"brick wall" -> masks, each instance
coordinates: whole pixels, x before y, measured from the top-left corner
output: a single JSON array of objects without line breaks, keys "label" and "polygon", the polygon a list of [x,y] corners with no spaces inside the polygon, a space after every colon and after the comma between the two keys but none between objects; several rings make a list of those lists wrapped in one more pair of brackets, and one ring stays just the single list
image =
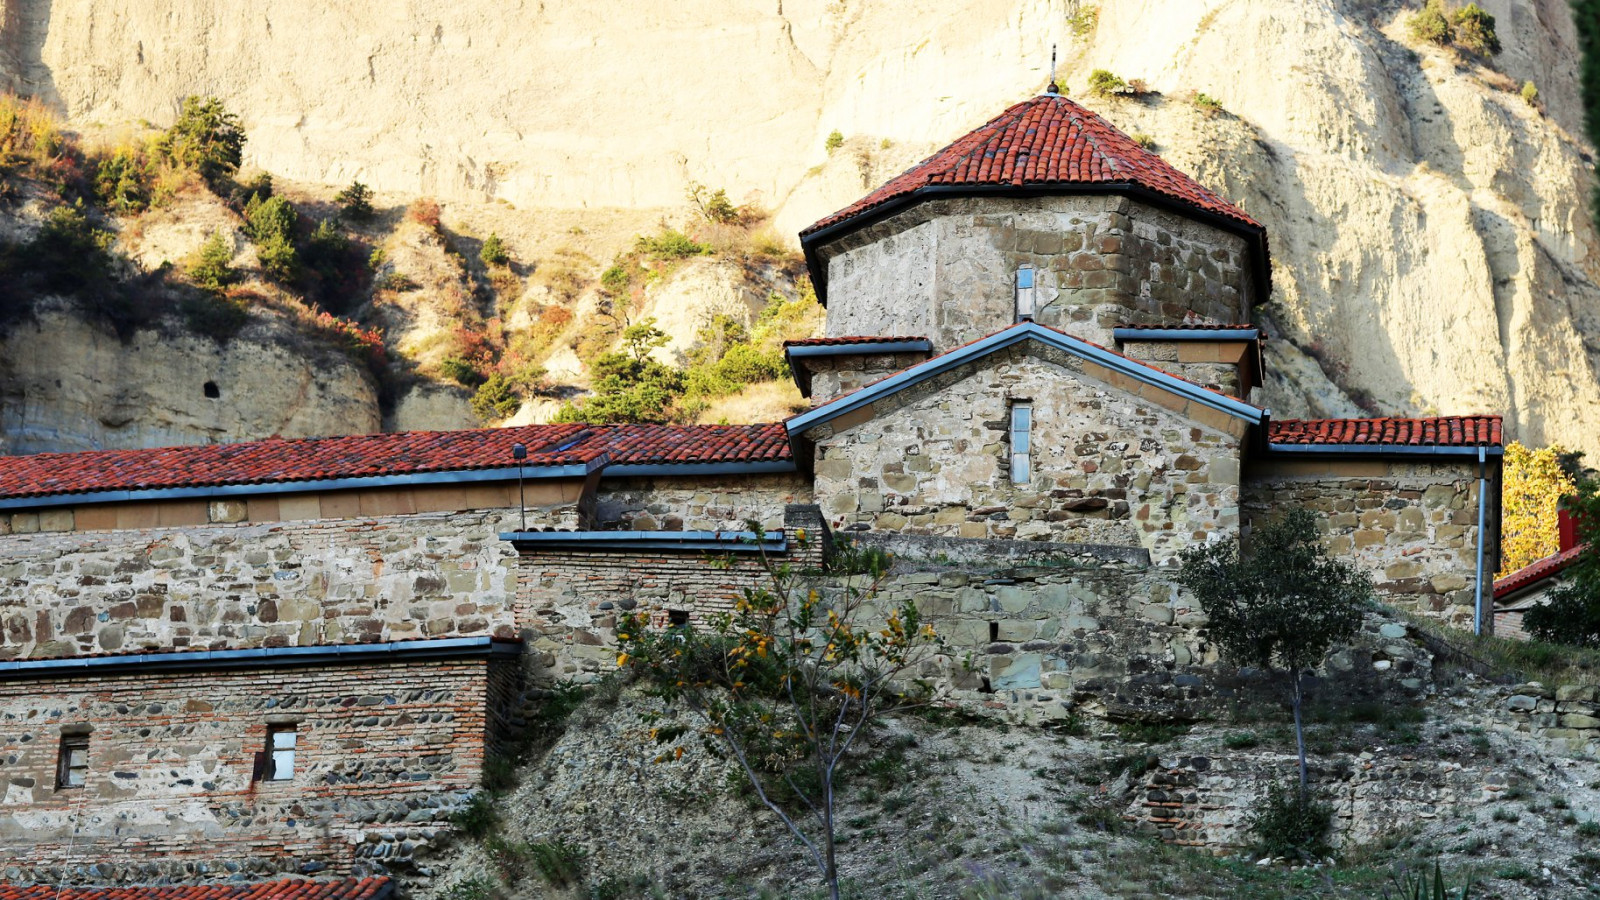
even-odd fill
[{"label": "brick wall", "polygon": [[[0,845],[7,849],[0,871],[8,880],[56,879],[101,882],[179,878],[232,873],[377,871],[408,859],[438,834],[452,810],[479,782],[485,750],[488,660],[191,673],[115,675],[90,679],[0,681],[0,775],[6,793],[0,807]],[[296,772],[292,782],[252,782],[254,754],[265,748],[268,723],[289,723],[297,728]],[[88,779],[82,788],[56,790],[57,755],[63,727],[90,725]]]},{"label": "brick wall", "polygon": [[[1390,603],[1470,627],[1475,598],[1478,533],[1478,484],[1475,460],[1444,462],[1370,461],[1273,461],[1254,464],[1247,470],[1244,491],[1244,515],[1247,522],[1265,520],[1297,505],[1324,516],[1327,546],[1333,555],[1351,560],[1369,570],[1380,593]],[[1498,537],[1490,534],[1486,548],[1485,569],[1490,579],[1498,564]],[[1493,524],[1499,517],[1492,505],[1485,520]]]},{"label": "brick wall", "polygon": [[[872,530],[978,538],[1004,538],[1144,547],[1161,561],[1193,541],[1237,531],[1239,496],[1238,444],[1243,424],[1220,413],[1186,406],[1183,398],[1150,388],[1136,395],[1120,374],[1030,341],[908,389],[874,404],[875,417],[858,422],[826,424],[809,433],[819,450],[814,489],[819,504],[835,528],[863,524]],[[1033,402],[1032,477],[1025,485],[1010,482],[1010,401]]]}]

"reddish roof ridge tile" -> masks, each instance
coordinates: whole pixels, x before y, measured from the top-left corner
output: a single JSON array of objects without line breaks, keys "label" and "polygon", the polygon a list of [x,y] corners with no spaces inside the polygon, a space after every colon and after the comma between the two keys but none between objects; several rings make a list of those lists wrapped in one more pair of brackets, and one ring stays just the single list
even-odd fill
[{"label": "reddish roof ridge tile", "polygon": [[1575,564],[1588,548],[1588,544],[1582,544],[1539,559],[1493,582],[1493,595],[1496,600],[1553,576]]},{"label": "reddish roof ridge tile", "polygon": [[369,900],[390,894],[392,885],[389,877],[364,877],[332,880],[285,879],[270,881],[191,885],[179,884],[165,885],[61,886],[47,884],[24,885],[0,882],[0,900]]},{"label": "reddish roof ridge tile", "polygon": [[1290,445],[1441,446],[1449,447],[1502,446],[1502,417],[1498,415],[1467,415],[1417,418],[1387,417],[1327,419],[1288,419],[1268,422],[1268,443]]},{"label": "reddish roof ridge tile", "polygon": [[277,438],[237,443],[0,457],[0,499],[114,491],[284,483],[505,468],[513,467],[512,444],[523,443],[528,449],[527,467],[585,464],[608,452],[613,464],[791,461],[791,451],[781,422],[750,425],[619,425],[553,424],[456,431],[406,432],[295,439]]},{"label": "reddish roof ridge tile", "polygon": [[802,230],[803,237],[912,194],[926,186],[1003,187],[1085,185],[1116,187],[1135,185],[1192,208],[1225,217],[1258,229],[1261,224],[1237,207],[1138,144],[1095,113],[1062,96],[1046,94],[1025,100],[1012,106],[895,177],[857,201]]},{"label": "reddish roof ridge tile", "polygon": [[929,341],[926,336],[887,336],[851,335],[788,340],[784,342],[784,347],[805,346],[819,346],[842,345],[869,343],[886,343],[924,341]]},{"label": "reddish roof ridge tile", "polygon": [[1192,323],[1170,324],[1136,323],[1125,323],[1115,326],[1116,329],[1139,330],[1203,331],[1220,330],[1261,330],[1260,326],[1250,323]]}]

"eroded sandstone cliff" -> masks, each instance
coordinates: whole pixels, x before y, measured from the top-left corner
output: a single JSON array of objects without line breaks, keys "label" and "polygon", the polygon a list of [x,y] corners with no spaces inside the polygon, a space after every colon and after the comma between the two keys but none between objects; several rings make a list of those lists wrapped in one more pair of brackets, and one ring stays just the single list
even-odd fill
[{"label": "eroded sandstone cliff", "polygon": [[[1148,134],[1167,158],[1233,198],[1270,227],[1275,255],[1272,354],[1282,374],[1267,395],[1275,415],[1505,411],[1514,437],[1537,443],[1558,441],[1600,452],[1599,246],[1587,209],[1594,154],[1580,136],[1576,30],[1566,0],[1482,0],[1497,18],[1504,52],[1486,63],[1408,42],[1402,20],[1418,4],[1377,0],[1058,0],[771,0],[755,3],[542,0],[389,5],[303,0],[265,4],[201,0],[0,0],[0,68],[13,88],[44,98],[85,129],[144,119],[165,123],[183,94],[217,94],[242,115],[250,135],[246,162],[301,182],[339,186],[356,177],[394,195],[439,195],[450,211],[522,232],[525,255],[553,245],[551,236],[679,211],[691,179],[776,211],[774,230],[786,236],[1045,83],[1051,43],[1060,44],[1064,82],[1080,98],[1095,67],[1145,81],[1153,93],[1136,100],[1087,101],[1129,130]],[[1201,111],[1190,99],[1197,90],[1221,101],[1223,112]],[[1525,81],[1538,86],[1537,106],[1516,94]],[[847,140],[830,154],[824,140],[837,129]]]}]

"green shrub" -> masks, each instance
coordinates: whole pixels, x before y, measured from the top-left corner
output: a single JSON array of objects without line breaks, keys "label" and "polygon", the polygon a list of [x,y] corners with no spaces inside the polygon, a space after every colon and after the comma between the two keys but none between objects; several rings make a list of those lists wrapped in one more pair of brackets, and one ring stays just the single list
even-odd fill
[{"label": "green shrub", "polygon": [[1432,43],[1441,46],[1449,46],[1454,39],[1454,32],[1449,19],[1446,15],[1443,0],[1428,0],[1424,8],[1411,16],[1407,22],[1407,33],[1415,41]]},{"label": "green shrub", "polygon": [[888,572],[893,564],[892,555],[881,547],[857,542],[846,536],[840,535],[834,537],[833,547],[827,557],[826,569],[828,573],[847,576],[869,574],[875,577]]},{"label": "green shrub", "polygon": [[1068,17],[1068,25],[1075,36],[1084,36],[1094,31],[1097,27],[1099,11],[1097,6],[1088,6],[1081,9]]},{"label": "green shrub", "polygon": [[1330,852],[1328,840],[1332,827],[1333,806],[1309,791],[1304,795],[1294,786],[1274,785],[1248,820],[1250,831],[1256,840],[1258,850],[1268,856],[1307,860],[1324,857]]},{"label": "green shrub", "polygon": [[1259,746],[1260,740],[1254,732],[1233,732],[1224,737],[1223,744],[1226,748],[1236,750],[1253,748]]},{"label": "green shrub", "polygon": [[617,263],[605,270],[601,277],[601,284],[604,289],[614,294],[620,294],[626,292],[631,282],[631,273],[624,265]]},{"label": "green shrub", "polygon": [[1473,2],[1455,12],[1452,19],[1455,35],[1455,43],[1461,48],[1482,56],[1498,55],[1502,48],[1495,29],[1495,17]]},{"label": "green shrub", "polygon": [[97,199],[108,208],[119,214],[135,213],[147,208],[150,202],[150,190],[151,174],[147,160],[136,148],[123,147],[98,162],[95,175],[95,191]]},{"label": "green shrub", "polygon": [[456,382],[462,386],[475,389],[486,383],[487,379],[481,374],[477,366],[468,360],[458,356],[451,356],[442,360],[439,365],[440,374],[445,378]]},{"label": "green shrub", "polygon": [[1519,94],[1524,101],[1531,106],[1536,105],[1539,97],[1539,92],[1533,81],[1525,81],[1520,90]]},{"label": "green shrub", "polygon": [[174,163],[195,170],[214,188],[225,178],[231,177],[239,167],[246,136],[236,115],[229,113],[218,98],[190,96],[183,99],[177,121],[154,143],[158,151]]},{"label": "green shrub", "polygon": [[1594,821],[1585,821],[1576,826],[1575,833],[1578,837],[1590,840],[1600,838],[1600,822]]},{"label": "green shrub", "polygon": [[494,798],[486,792],[480,792],[472,796],[468,803],[455,811],[450,818],[451,822],[465,834],[476,839],[480,839],[492,833],[499,826],[499,817]]},{"label": "green shrub", "polygon": [[225,343],[235,337],[248,321],[248,309],[243,301],[210,291],[183,298],[179,305],[179,312],[188,330],[192,333],[209,338],[219,343]]},{"label": "green shrub", "polygon": [[1092,71],[1089,77],[1089,89],[1094,95],[1103,98],[1112,98],[1123,92],[1127,87],[1127,83],[1123,79],[1104,69],[1097,69]]},{"label": "green shrub", "polygon": [[108,251],[113,239],[112,233],[92,227],[80,205],[60,206],[50,211],[39,231],[27,246],[25,260],[42,281],[41,287],[47,292],[78,295],[108,288],[112,280],[112,260]]},{"label": "green shrub", "polygon": [[1215,115],[1223,110],[1222,103],[1218,100],[1203,92],[1200,92],[1194,95],[1194,103],[1197,108],[1208,116]]},{"label": "green shrub", "polygon": [[198,286],[213,293],[220,293],[240,279],[238,273],[231,265],[233,253],[232,248],[219,233],[213,233],[202,246],[188,266],[187,272],[192,281]]},{"label": "green shrub", "polygon": [[489,237],[482,244],[479,255],[480,261],[487,266],[504,266],[510,263],[510,256],[503,241],[495,233],[491,233]]},{"label": "green shrub", "polygon": [[712,253],[711,247],[701,244],[676,229],[664,228],[656,236],[640,236],[636,241],[636,250],[659,260],[680,259]]},{"label": "green shrub", "polygon": [[294,280],[300,272],[299,257],[292,239],[299,215],[285,198],[273,196],[263,199],[260,194],[253,194],[245,207],[245,232],[256,245],[263,272],[275,280],[283,282]]},{"label": "green shrub", "polygon": [[369,188],[358,181],[353,181],[350,186],[340,191],[335,198],[341,207],[341,215],[350,221],[360,223],[370,221],[374,213],[371,203],[372,194]]},{"label": "green shrub", "polygon": [[489,421],[503,419],[515,414],[521,405],[521,398],[516,390],[513,380],[499,373],[495,373],[479,386],[471,400],[472,409],[483,421]]},{"label": "green shrub", "polygon": [[825,141],[825,149],[829,154],[841,147],[844,141],[844,137],[840,131],[834,129],[827,137]]},{"label": "green shrub", "polygon": [[580,847],[561,838],[548,842],[540,842],[527,845],[526,850],[534,865],[547,882],[558,887],[574,884],[581,878],[588,854]]},{"label": "green shrub", "polygon": [[1448,889],[1439,864],[1435,861],[1431,882],[1426,872],[1406,871],[1390,875],[1391,884],[1383,889],[1383,900],[1469,900],[1473,879],[1469,874],[1457,894]]},{"label": "green shrub", "polygon": [[439,900],[489,900],[493,895],[493,885],[486,879],[480,878],[464,879],[446,888],[439,893]]},{"label": "green shrub", "polygon": [[1140,132],[1136,132],[1129,136],[1133,141],[1144,150],[1154,152],[1157,146],[1156,142],[1150,135]]}]

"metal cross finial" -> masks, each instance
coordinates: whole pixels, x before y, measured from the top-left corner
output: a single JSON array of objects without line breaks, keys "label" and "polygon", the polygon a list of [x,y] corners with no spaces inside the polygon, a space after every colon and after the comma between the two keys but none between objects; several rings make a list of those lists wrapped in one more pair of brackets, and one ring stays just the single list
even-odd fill
[{"label": "metal cross finial", "polygon": [[1060,91],[1056,78],[1056,45],[1052,43],[1051,70],[1051,78],[1047,88],[1047,94],[1052,95],[1058,95]]}]

